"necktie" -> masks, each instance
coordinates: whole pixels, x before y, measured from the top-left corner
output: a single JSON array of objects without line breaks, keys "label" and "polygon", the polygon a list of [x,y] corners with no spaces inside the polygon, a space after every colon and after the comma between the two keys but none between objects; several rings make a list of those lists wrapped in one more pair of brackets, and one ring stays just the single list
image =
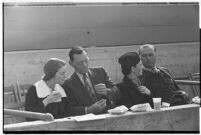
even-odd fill
[{"label": "necktie", "polygon": [[88,79],[86,74],[83,74],[83,78],[84,84],[90,98],[91,103],[95,103],[97,100],[96,96],[92,87],[90,84],[89,79]]}]

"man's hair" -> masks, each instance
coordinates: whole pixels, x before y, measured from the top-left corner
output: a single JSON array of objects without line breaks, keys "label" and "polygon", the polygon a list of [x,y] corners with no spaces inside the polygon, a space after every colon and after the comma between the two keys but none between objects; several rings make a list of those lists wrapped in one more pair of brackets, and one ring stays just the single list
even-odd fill
[{"label": "man's hair", "polygon": [[69,57],[72,62],[74,59],[73,55],[74,57],[74,54],[78,54],[76,55],[81,54],[85,51],[86,53],[87,51],[87,50],[80,46],[74,46],[76,47],[72,47],[69,53]]},{"label": "man's hair", "polygon": [[154,45],[150,44],[143,44],[145,45],[141,45],[139,49],[139,56],[140,54],[142,49],[147,48],[151,48],[155,51],[153,52],[156,52],[156,49]]},{"label": "man's hair", "polygon": [[118,61],[121,65],[121,69],[123,74],[126,75],[130,74],[131,70],[132,65],[133,66],[136,67],[136,65],[140,62],[140,58],[138,53],[136,52],[130,52],[126,53],[121,56],[120,57],[118,60]]}]

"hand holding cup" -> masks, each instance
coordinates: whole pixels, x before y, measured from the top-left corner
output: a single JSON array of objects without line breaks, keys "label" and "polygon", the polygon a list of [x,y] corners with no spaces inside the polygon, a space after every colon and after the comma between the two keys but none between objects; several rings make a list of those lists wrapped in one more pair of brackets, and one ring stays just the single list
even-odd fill
[{"label": "hand holding cup", "polygon": [[53,97],[55,101],[56,102],[61,102],[61,96],[60,92],[56,91],[53,91],[53,93],[52,91]]},{"label": "hand holding cup", "polygon": [[59,92],[55,91],[52,92],[52,93],[43,100],[44,105],[46,106],[51,103],[56,102],[60,102],[61,100],[61,94]]}]

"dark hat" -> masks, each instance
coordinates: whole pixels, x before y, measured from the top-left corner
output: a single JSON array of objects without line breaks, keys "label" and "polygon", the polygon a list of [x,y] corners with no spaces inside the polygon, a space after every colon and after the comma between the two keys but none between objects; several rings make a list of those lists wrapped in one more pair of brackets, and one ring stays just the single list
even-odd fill
[{"label": "dark hat", "polygon": [[121,56],[120,57],[118,61],[121,65],[127,65],[128,63],[132,63],[132,65],[137,65],[139,63],[140,59],[139,54],[136,52],[128,52],[126,53]]},{"label": "dark hat", "polygon": [[121,56],[120,57],[118,60],[118,61],[121,65],[123,75],[124,74],[125,75],[129,74],[132,66],[136,66],[140,61],[140,58],[138,53],[136,52],[128,52],[126,53]]}]

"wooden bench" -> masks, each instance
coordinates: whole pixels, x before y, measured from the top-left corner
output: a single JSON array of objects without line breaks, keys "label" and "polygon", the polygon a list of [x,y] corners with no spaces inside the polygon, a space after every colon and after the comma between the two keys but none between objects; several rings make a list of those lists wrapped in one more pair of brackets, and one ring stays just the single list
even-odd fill
[{"label": "wooden bench", "polygon": [[[16,83],[12,85],[9,87],[5,87],[4,90],[4,108],[9,109],[20,110],[24,110],[24,104],[27,91],[27,89],[31,86],[29,85],[19,85],[16,81]],[[4,124],[7,124],[18,123],[26,121],[24,117],[21,117],[12,115],[8,115],[4,114]]]}]

